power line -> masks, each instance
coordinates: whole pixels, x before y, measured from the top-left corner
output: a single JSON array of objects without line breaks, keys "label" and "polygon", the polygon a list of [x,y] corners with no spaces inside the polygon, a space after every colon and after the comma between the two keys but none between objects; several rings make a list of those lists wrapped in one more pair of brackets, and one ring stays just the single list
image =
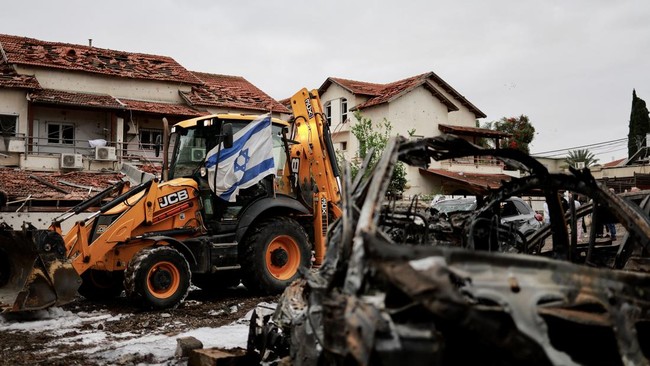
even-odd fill
[{"label": "power line", "polygon": [[[540,155],[559,152],[564,152],[580,148],[595,148],[602,145],[606,146],[609,145],[622,142],[627,141],[628,137],[618,139],[602,142],[597,143],[578,146],[561,149],[552,150],[548,151],[531,154],[531,156],[534,156],[543,157],[538,155]],[[552,156],[554,155],[549,155]]]},{"label": "power line", "polygon": [[[608,144],[602,145],[589,149],[589,153],[590,152],[596,155],[597,154],[602,154],[602,149],[623,148],[627,148],[627,145],[626,141],[619,141],[617,142],[613,142]],[[562,150],[558,152],[553,154],[547,154],[543,156],[537,156],[540,157],[554,157],[568,154],[568,151],[564,150]]]}]

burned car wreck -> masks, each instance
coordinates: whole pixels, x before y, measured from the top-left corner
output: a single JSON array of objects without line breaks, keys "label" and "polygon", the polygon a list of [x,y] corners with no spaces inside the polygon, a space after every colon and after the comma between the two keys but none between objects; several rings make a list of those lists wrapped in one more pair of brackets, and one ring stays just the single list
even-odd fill
[{"label": "burned car wreck", "polygon": [[[513,150],[482,149],[454,136],[449,135],[413,141],[397,138],[391,141],[369,178],[344,182],[342,203],[343,217],[330,228],[328,249],[324,264],[287,288],[275,309],[258,308],[252,316],[248,350],[267,363],[282,360],[297,365],[337,364],[383,365],[409,364],[450,365],[648,365],[650,357],[650,275],[647,270],[650,227],[648,195],[640,193],[627,197],[615,195],[596,182],[588,170],[572,170],[570,174],[553,174],[531,157]],[[411,165],[426,166],[431,158],[441,160],[464,156],[495,156],[528,171],[526,176],[506,183],[487,198],[481,208],[453,220],[450,227],[422,224],[423,218],[413,206],[399,212],[390,212],[391,205],[382,205],[394,165],[399,160]],[[501,224],[494,207],[502,200],[531,191],[541,192],[548,203],[551,223],[528,237]],[[597,241],[592,234],[587,244],[576,241],[576,218],[589,214],[596,216],[604,210],[611,213],[625,229],[625,236],[616,243]],[[565,215],[557,193],[563,189],[590,197],[593,202]],[[395,226],[385,222],[400,222],[404,232],[395,236]]]}]

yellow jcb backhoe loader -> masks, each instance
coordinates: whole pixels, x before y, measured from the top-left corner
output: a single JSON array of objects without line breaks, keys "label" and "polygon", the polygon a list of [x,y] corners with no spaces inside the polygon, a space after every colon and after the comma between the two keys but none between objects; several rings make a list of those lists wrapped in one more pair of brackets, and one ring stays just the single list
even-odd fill
[{"label": "yellow jcb backhoe loader", "polygon": [[[328,125],[317,92],[302,89],[291,98],[293,121],[272,120],[272,135],[275,175],[268,175],[252,186],[241,190],[232,202],[221,199],[210,186],[205,154],[216,149],[225,155],[241,147],[240,131],[259,116],[228,114],[209,115],[176,123],[165,136],[162,181],[155,179],[129,189],[110,201],[89,217],[76,223],[70,231],[62,234],[60,222],[100,201],[103,196],[89,200],[61,219],[53,222],[48,231],[26,227],[19,232],[0,225],[0,311],[23,311],[40,309],[69,302],[79,293],[90,299],[99,300],[117,296],[124,290],[129,298],[143,308],[159,309],[177,306],[187,295],[191,282],[208,291],[236,285],[241,281],[251,290],[266,293],[277,293],[298,276],[299,269],[312,266],[312,248],[316,265],[321,263],[325,250],[325,235],[329,221],[340,217],[338,203],[340,198],[338,173]],[[169,137],[174,141],[171,162],[167,163]]]}]

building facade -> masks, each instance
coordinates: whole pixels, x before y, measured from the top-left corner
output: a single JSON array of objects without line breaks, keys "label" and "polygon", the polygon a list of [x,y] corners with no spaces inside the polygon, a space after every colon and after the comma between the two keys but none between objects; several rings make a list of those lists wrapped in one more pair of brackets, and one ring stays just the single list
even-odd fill
[{"label": "building facade", "polygon": [[171,124],[184,119],[212,113],[245,113],[258,114],[270,112],[275,116],[290,112],[285,107],[241,77],[194,72],[189,71],[170,57],[118,51],[88,46],[44,41],[23,37],[0,34],[0,166],[39,170],[118,170],[124,161],[155,163],[161,160],[154,152],[154,146],[162,133],[163,117]]},{"label": "building facade", "polygon": [[[435,73],[429,72],[387,84],[380,84],[330,77],[320,86],[319,91],[324,108],[330,122],[335,147],[349,160],[355,159],[359,145],[350,128],[357,122],[354,116],[354,111],[359,111],[363,117],[371,119],[375,123],[386,120],[390,122],[393,134],[414,138],[438,136],[443,133],[452,133],[473,142],[480,138],[496,139],[496,143],[507,134],[475,127],[479,119],[487,116]],[[491,159],[467,159],[467,161],[457,161],[433,162],[428,169],[407,167],[407,196],[417,194],[454,193],[460,191],[472,191],[472,187],[476,188],[477,183],[487,189],[490,181],[497,177],[506,178],[518,173],[505,171],[503,165]],[[467,174],[474,174],[476,179],[468,181]]]}]

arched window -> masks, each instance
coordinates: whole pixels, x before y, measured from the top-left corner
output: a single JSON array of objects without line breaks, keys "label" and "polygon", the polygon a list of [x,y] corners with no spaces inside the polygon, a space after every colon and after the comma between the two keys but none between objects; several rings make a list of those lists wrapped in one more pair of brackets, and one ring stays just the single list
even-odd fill
[{"label": "arched window", "polygon": [[345,98],[341,98],[341,123],[345,123],[347,119],[348,114],[348,110],[347,99]]},{"label": "arched window", "polygon": [[325,105],[325,114],[328,122],[331,126],[331,116],[332,114],[331,101],[327,101]]}]

